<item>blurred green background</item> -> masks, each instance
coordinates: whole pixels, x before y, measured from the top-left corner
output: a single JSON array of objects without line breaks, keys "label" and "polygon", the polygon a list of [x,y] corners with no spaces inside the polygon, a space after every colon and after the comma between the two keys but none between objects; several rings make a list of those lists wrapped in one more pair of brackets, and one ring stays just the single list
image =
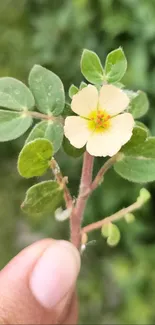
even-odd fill
[{"label": "blurred green background", "polygon": [[[57,73],[64,83],[66,92],[72,82],[78,85],[82,79],[79,67],[79,61],[83,48],[95,50],[103,62],[108,51],[123,45],[128,61],[128,71],[123,81],[128,88],[145,90],[148,94],[151,106],[148,116],[143,120],[151,129],[152,134],[155,135],[155,6],[155,0],[12,0],[0,1],[0,76],[11,76],[22,80],[27,83],[28,72],[35,63],[39,63]],[[121,241],[118,247],[111,249],[107,247],[99,232],[92,233],[89,240],[95,240],[87,249],[83,256],[83,264],[78,285],[80,301],[80,324],[155,324],[155,318],[155,188],[155,184],[151,183],[148,187],[152,194],[152,199],[143,210],[136,213],[137,221],[129,226],[123,220],[119,224],[122,235]],[[28,181],[21,179],[17,172],[16,165],[17,157],[26,136],[18,140],[0,144],[0,269],[21,249],[38,238],[49,236],[56,238],[69,238],[68,223],[57,224],[53,217],[38,221],[24,215],[20,210],[20,204],[23,200],[26,189],[37,180]],[[106,176],[104,184],[95,192],[88,203],[85,215],[85,224],[92,222],[112,213],[134,201],[139,193],[140,185],[130,183],[122,179],[111,170]],[[81,167],[81,159],[68,158],[62,151],[57,155],[64,175],[69,175],[70,185],[73,194],[76,195],[78,186]],[[102,159],[96,159],[95,171],[102,165]]]}]

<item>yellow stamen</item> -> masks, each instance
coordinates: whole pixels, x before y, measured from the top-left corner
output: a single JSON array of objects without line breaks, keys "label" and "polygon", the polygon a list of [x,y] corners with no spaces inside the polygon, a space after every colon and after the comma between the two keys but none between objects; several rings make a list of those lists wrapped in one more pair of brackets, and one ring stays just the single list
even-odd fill
[{"label": "yellow stamen", "polygon": [[93,110],[88,116],[88,127],[89,129],[98,133],[99,133],[103,132],[109,128],[110,124],[110,120],[111,116],[106,113],[105,111],[99,110]]}]

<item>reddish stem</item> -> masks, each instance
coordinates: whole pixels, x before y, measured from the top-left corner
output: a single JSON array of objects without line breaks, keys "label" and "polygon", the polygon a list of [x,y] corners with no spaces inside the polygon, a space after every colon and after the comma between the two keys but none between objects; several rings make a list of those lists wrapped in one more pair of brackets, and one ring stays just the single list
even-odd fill
[{"label": "reddish stem", "polygon": [[55,159],[53,158],[50,163],[50,168],[51,166],[54,175],[58,183],[63,187],[64,191],[64,199],[66,203],[66,206],[68,209],[72,207],[73,205],[72,198],[69,190],[66,184],[66,178],[64,177],[63,176],[57,163]]},{"label": "reddish stem", "polygon": [[84,197],[86,194],[87,198],[89,193],[89,196],[100,184],[103,179],[103,178],[105,174],[114,164],[119,158],[120,157],[120,153],[118,153],[112,157],[105,162],[105,163],[101,168],[97,174],[95,178],[92,183],[91,183],[89,187],[83,195]]},{"label": "reddish stem", "polygon": [[[80,185],[80,189],[78,198],[70,220],[71,232],[71,241],[78,249],[80,248],[81,240],[81,225],[85,208],[87,200],[89,195],[89,191],[88,190],[91,184],[92,180],[92,173],[93,169],[94,157],[92,156],[86,151],[84,154],[84,158],[83,163],[81,180]],[[88,195],[83,196],[83,194],[88,191]]]},{"label": "reddish stem", "polygon": [[136,200],[136,202],[132,204],[126,208],[124,208],[110,216],[96,222],[88,225],[82,228],[81,233],[82,234],[84,234],[100,228],[105,224],[110,223],[108,222],[113,222],[118,220],[125,216],[128,213],[130,213],[140,208],[140,207],[144,204]]}]

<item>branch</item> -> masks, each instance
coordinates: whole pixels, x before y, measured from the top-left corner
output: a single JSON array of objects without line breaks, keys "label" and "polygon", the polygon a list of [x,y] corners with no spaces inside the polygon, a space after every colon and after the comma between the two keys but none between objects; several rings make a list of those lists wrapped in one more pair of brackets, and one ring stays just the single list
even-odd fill
[{"label": "branch", "polygon": [[95,190],[98,186],[103,178],[104,174],[109,170],[118,159],[119,155],[119,153],[118,153],[106,161],[104,165],[101,168],[97,174],[93,182],[92,183],[90,188],[91,192]]},{"label": "branch", "polygon": [[104,165],[101,168],[97,174],[94,180],[89,187],[84,193],[83,196],[86,197],[84,196],[88,197],[88,195],[90,195],[100,184],[103,179],[104,174],[112,167],[115,162],[119,159],[120,153],[118,153],[106,161]]},{"label": "branch", "polygon": [[[77,202],[72,214],[70,221],[71,233],[71,242],[78,248],[80,247],[81,241],[81,224],[83,217],[84,211],[89,194],[88,190],[90,186],[92,179],[92,173],[93,169],[94,157],[92,156],[86,151],[84,154],[83,166],[82,170],[82,174],[81,178],[79,195],[77,199]],[[84,196],[84,194],[87,190],[88,194]]]},{"label": "branch", "polygon": [[66,207],[69,208],[73,207],[73,201],[69,190],[66,184],[67,182],[67,178],[63,176],[57,163],[55,159],[53,157],[50,163],[50,166],[56,179],[59,184],[63,186],[64,192],[64,198],[66,203]]},{"label": "branch", "polygon": [[81,233],[82,234],[90,232],[96,229],[100,228],[105,224],[116,221],[122,218],[128,213],[130,213],[140,208],[143,204],[143,203],[138,200],[134,203],[126,208],[124,208],[114,214],[99,221],[88,225],[82,228]]},{"label": "branch", "polygon": [[30,116],[37,119],[48,120],[54,121],[52,120],[56,119],[52,116],[48,115],[33,111],[27,111],[23,113],[26,114],[28,116]]}]

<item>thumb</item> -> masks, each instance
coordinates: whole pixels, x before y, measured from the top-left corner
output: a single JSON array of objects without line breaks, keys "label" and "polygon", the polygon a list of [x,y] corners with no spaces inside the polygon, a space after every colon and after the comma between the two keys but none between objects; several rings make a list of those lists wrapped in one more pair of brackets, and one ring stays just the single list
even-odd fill
[{"label": "thumb", "polygon": [[74,289],[79,271],[80,267],[80,259],[79,254],[75,247],[70,243],[66,241],[60,241],[45,239],[34,244],[25,249],[14,258],[0,273],[0,324],[54,324],[58,323],[65,324],[76,324],[77,318],[76,301],[74,297]]}]

